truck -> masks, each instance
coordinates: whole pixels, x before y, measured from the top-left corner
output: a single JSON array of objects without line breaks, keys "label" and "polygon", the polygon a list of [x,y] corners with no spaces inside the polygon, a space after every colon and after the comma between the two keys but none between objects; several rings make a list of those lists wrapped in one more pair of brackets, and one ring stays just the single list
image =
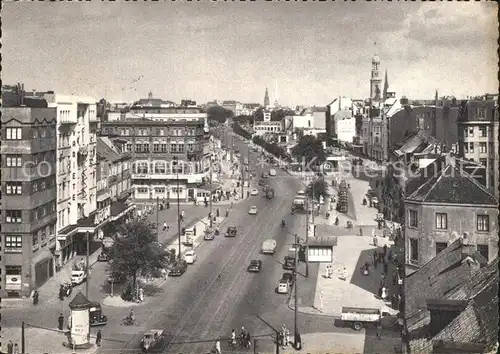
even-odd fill
[{"label": "truck", "polygon": [[184,245],[188,246],[192,246],[193,244],[194,230],[193,228],[186,228],[184,231],[184,236],[185,238]]},{"label": "truck", "polygon": [[265,196],[267,199],[271,199],[274,198],[274,189],[268,186],[267,185],[264,189]]},{"label": "truck", "polygon": [[342,308],[341,319],[344,324],[352,325],[353,328],[358,331],[362,329],[364,324],[370,323],[377,324],[381,319],[382,315],[380,309],[374,308],[343,307]]},{"label": "truck", "polygon": [[292,211],[301,210],[305,210],[306,196],[301,194],[299,194],[294,197],[294,198],[292,206]]}]

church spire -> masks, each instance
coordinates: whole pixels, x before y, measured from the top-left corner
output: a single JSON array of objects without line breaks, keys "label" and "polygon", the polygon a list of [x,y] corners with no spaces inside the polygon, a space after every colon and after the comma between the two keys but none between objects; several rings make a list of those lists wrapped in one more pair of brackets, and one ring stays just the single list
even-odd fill
[{"label": "church spire", "polygon": [[386,99],[387,97],[387,92],[389,88],[388,77],[387,70],[386,68],[385,73],[384,85],[383,94],[383,98]]},{"label": "church spire", "polygon": [[270,105],[269,95],[268,93],[268,89],[266,86],[264,101],[264,107],[266,107]]}]

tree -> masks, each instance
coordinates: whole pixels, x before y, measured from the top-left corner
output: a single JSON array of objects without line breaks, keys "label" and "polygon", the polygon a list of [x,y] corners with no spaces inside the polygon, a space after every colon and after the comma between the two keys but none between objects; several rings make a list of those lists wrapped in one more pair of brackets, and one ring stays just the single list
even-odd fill
[{"label": "tree", "polygon": [[220,106],[213,106],[207,109],[207,115],[208,121],[215,121],[222,124],[226,122],[227,119],[233,116],[233,112],[224,108]]},{"label": "tree", "polygon": [[306,135],[301,138],[296,146],[292,150],[292,154],[301,161],[303,159],[305,159],[305,163],[317,166],[323,164],[326,159],[326,154],[324,150],[322,142],[318,139],[311,135]]},{"label": "tree", "polygon": [[256,121],[263,121],[264,119],[264,111],[262,107],[259,107],[254,113],[255,122]]},{"label": "tree", "polygon": [[234,122],[233,125],[233,132],[245,138],[246,139],[250,139],[252,136],[253,135],[243,128],[242,128],[238,122]]},{"label": "tree", "polygon": [[145,220],[135,220],[128,223],[122,223],[117,227],[116,232],[113,236],[114,242],[110,249],[110,270],[113,277],[118,278],[125,278],[132,281],[132,289],[136,289],[137,277],[142,274],[151,274],[167,267],[171,261],[169,252],[165,250],[164,246],[156,241],[156,236],[153,232],[155,225]]},{"label": "tree", "polygon": [[[317,179],[310,183],[308,187],[307,188],[306,192],[309,197],[315,200],[319,200],[322,195],[325,199],[325,197],[329,196],[329,188],[328,183],[323,179],[325,178],[317,178]],[[314,195],[313,193],[314,190]]]},{"label": "tree", "polygon": [[355,126],[356,134],[357,136],[361,136],[362,134],[363,116],[360,114],[356,114],[355,117]]}]

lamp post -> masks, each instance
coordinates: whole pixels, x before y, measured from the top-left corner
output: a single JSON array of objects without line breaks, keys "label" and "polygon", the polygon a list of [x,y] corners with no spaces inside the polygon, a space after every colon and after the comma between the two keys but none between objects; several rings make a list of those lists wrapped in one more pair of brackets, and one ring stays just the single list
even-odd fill
[{"label": "lamp post", "polygon": [[86,271],[85,269],[86,275],[86,280],[85,285],[86,297],[88,300],[89,296],[89,284],[90,280],[89,265],[90,243],[90,238],[88,230],[86,233]]},{"label": "lamp post", "polygon": [[156,213],[156,222],[157,226],[156,231],[156,241],[160,240],[159,239],[159,197],[157,197],[156,208],[157,212]]},{"label": "lamp post", "polygon": [[[295,234],[295,242],[294,246],[295,250],[295,268],[293,274],[294,272],[294,345],[296,349],[298,349],[300,345],[298,338],[299,338],[298,334],[297,313],[297,297],[298,289],[297,278],[298,256],[298,248],[299,250],[298,236],[299,235]],[[307,260],[307,255],[306,258]]]},{"label": "lamp post", "polygon": [[210,154],[209,159],[210,166],[209,167],[209,183],[210,187],[209,206],[209,212],[210,218],[209,223],[211,229],[213,225],[212,208],[212,201],[213,197],[212,192],[212,154]]},{"label": "lamp post", "polygon": [[179,170],[179,164],[178,157],[174,155],[173,160],[173,164],[176,168],[176,183],[177,191],[176,189],[177,199],[177,213],[178,233],[178,259],[180,259],[181,255],[181,220],[180,216],[181,216],[180,211],[180,207],[179,186],[179,173],[178,168]]}]

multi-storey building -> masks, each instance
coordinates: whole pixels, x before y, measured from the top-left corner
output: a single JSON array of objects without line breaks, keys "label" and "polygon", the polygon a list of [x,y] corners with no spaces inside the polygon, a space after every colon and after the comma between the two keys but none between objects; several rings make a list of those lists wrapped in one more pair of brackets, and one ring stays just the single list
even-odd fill
[{"label": "multi-storey building", "polygon": [[[449,244],[459,237],[465,238],[468,244],[476,246],[479,253],[488,261],[494,259],[498,252],[498,200],[462,166],[461,162],[449,155],[446,155],[426,167],[426,172],[408,183],[419,186],[414,188],[408,185],[406,189],[405,208],[406,272],[410,274],[433,258]],[[469,170],[472,174],[476,172]]]},{"label": "multi-storey building", "polygon": [[233,112],[234,116],[239,116],[243,114],[244,108],[242,103],[236,101],[230,100],[226,101],[223,101],[222,106],[224,108],[232,112]]},{"label": "multi-storey building", "polygon": [[282,121],[261,121],[259,122],[255,122],[253,129],[256,135],[260,136],[268,134],[279,134],[283,132],[284,130],[284,122]]},{"label": "multi-storey building", "polygon": [[474,99],[462,104],[458,124],[458,152],[460,156],[466,159],[475,161],[484,165],[487,170],[487,188],[498,198],[499,171],[498,136],[499,126],[498,109],[496,99],[485,97],[480,100]]},{"label": "multi-storey building", "polygon": [[[184,200],[190,200],[197,197],[201,185],[208,181],[210,160],[209,149],[210,136],[208,129],[206,113],[202,113],[198,108],[188,108],[184,107],[172,108],[149,107],[147,112],[127,114],[127,118],[123,120],[102,123],[102,135],[121,140],[125,143],[125,150],[131,153],[133,162],[132,181],[132,187],[135,199],[154,199],[158,198],[173,199],[178,197]],[[173,157],[177,157],[178,161],[177,166],[173,162]],[[177,189],[177,177],[179,181],[179,189]],[[131,106],[131,112],[135,110]]]},{"label": "multi-storey building", "polygon": [[96,133],[98,126],[96,107],[96,100],[91,97],[81,97],[72,95],[44,94],[49,106],[57,109],[57,178],[56,182],[57,188],[57,236],[56,249],[57,265],[62,266],[77,254],[84,254],[86,248],[85,231],[80,232],[77,221],[90,217],[96,209],[97,204],[96,197]]},{"label": "multi-storey building", "polygon": [[55,267],[54,256],[56,245],[56,166],[57,114],[55,108],[12,107],[1,109],[2,134],[1,153],[2,166],[1,173],[2,196],[1,211],[1,224],[0,269],[1,273],[0,296],[7,297],[29,296],[32,290],[40,286],[54,274]]}]

